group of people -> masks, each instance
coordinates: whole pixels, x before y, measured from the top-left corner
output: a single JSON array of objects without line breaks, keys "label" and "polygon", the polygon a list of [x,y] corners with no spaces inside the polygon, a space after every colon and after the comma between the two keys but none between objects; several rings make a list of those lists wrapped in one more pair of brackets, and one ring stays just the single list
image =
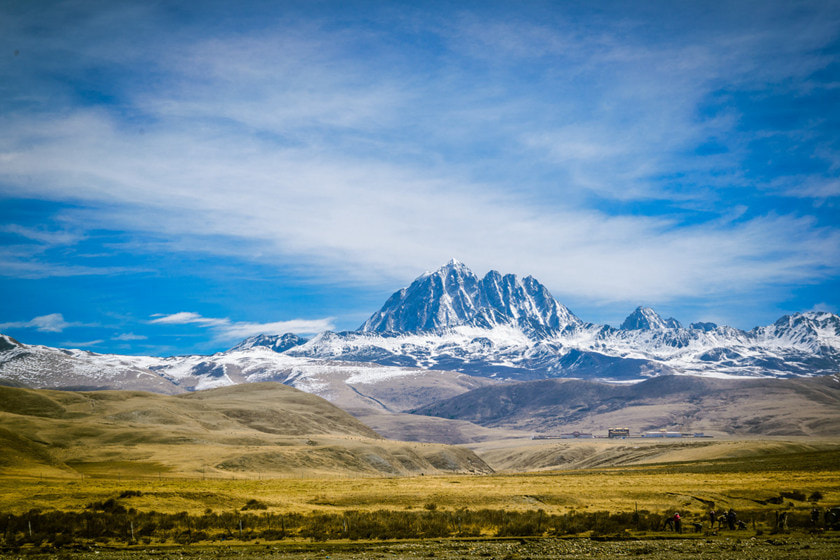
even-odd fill
[{"label": "group of people", "polygon": [[[736,512],[730,507],[728,511],[717,512],[713,509],[708,512],[711,530],[727,528],[733,530],[747,529],[747,524],[743,521],[738,519]],[[827,530],[840,528],[840,508],[827,508],[823,515],[824,519],[824,526]],[[664,529],[669,529],[678,533],[682,532],[683,519],[678,512],[665,519]],[[776,512],[775,529],[783,531],[788,529],[788,511]],[[811,512],[810,520],[813,528],[819,528],[820,517],[822,513],[820,509],[815,507]],[[702,530],[702,523],[691,523],[696,533]]]},{"label": "group of people", "polygon": [[[836,529],[840,528],[840,508],[836,507],[832,507],[825,510],[823,514],[824,529]],[[813,528],[819,528],[819,523],[821,511],[818,507],[812,508],[810,520]]]},{"label": "group of people", "polygon": [[[709,511],[709,517],[711,529],[715,529],[715,523],[720,530],[726,526],[731,530],[742,529],[747,529],[746,523],[738,520],[736,512],[731,508],[726,512],[720,512],[720,514],[714,510]],[[682,533],[683,519],[678,512],[665,520],[665,529],[670,529],[678,533]],[[702,523],[691,523],[696,533],[702,530]]]},{"label": "group of people", "polygon": [[709,511],[710,526],[713,530],[717,522],[717,529],[723,529],[725,525],[731,530],[742,529],[746,529],[746,525],[743,521],[739,521],[736,512],[731,508],[726,512],[717,512],[713,509]]}]

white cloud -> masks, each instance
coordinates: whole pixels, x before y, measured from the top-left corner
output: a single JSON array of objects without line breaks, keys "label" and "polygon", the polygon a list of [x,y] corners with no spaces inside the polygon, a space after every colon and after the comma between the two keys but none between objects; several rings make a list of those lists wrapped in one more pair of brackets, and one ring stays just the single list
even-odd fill
[{"label": "white cloud", "polygon": [[135,333],[124,333],[119,335],[112,338],[111,340],[118,341],[132,341],[147,340],[148,338],[147,336],[134,334]]},{"label": "white cloud", "polygon": [[800,177],[799,181],[791,180],[788,181],[789,185],[784,190],[785,194],[795,197],[821,199],[835,198],[840,197],[840,180],[835,179],[827,180],[817,180],[807,177]]},{"label": "white cloud", "polygon": [[29,227],[17,224],[5,224],[0,226],[0,232],[4,232],[14,234],[27,239],[39,242],[46,246],[50,246],[67,245],[77,243],[82,237],[80,233],[60,230],[49,230],[42,228],[37,228]]},{"label": "white cloud", "polygon": [[36,317],[29,321],[0,323],[0,329],[19,328],[33,328],[40,332],[61,332],[70,327],[81,326],[81,323],[73,323],[65,321],[63,315],[59,313],[50,314]]},{"label": "white cloud", "polygon": [[[738,130],[745,111],[731,99],[738,91],[792,94],[797,86],[810,87],[805,78],[835,62],[823,49],[837,40],[840,11],[818,2],[795,7],[778,3],[757,11],[747,3],[721,10],[713,6],[702,9],[681,3],[676,10],[638,6],[625,10],[616,4],[609,8],[609,22],[595,18],[564,18],[560,9],[551,20],[541,23],[517,17],[500,23],[472,13],[448,27],[451,47],[457,52],[510,72],[513,67],[540,63],[535,86],[552,96],[550,100],[532,93],[527,101],[540,109],[542,116],[510,131],[531,156],[541,156],[558,167],[568,185],[620,200],[659,199],[717,202],[711,191],[756,185],[741,176],[748,145],[758,132]],[[704,114],[704,105],[721,92],[728,101],[725,108],[717,107],[715,114]],[[707,142],[718,144],[721,153],[699,157],[693,151]],[[677,190],[664,178],[696,183],[696,188]],[[815,155],[827,160],[838,157],[830,147]]]},{"label": "white cloud", "polygon": [[97,340],[78,342],[65,341],[60,343],[60,347],[71,348],[82,348],[94,346],[101,344],[105,341],[100,339]]},{"label": "white cloud", "polygon": [[[385,284],[411,277],[418,270],[435,268],[453,255],[478,270],[492,268],[535,275],[558,293],[582,295],[601,300],[666,300],[690,294],[753,290],[768,284],[807,282],[838,269],[840,233],[794,216],[774,216],[729,222],[709,222],[684,228],[672,219],[641,216],[613,216],[573,204],[533,202],[515,193],[503,193],[497,186],[472,182],[456,170],[426,169],[266,144],[236,134],[210,139],[175,129],[136,137],[119,132],[103,114],[79,112],[70,118],[28,124],[30,133],[42,137],[38,147],[20,153],[7,172],[31,177],[27,190],[38,184],[39,196],[60,198],[70,191],[98,206],[95,211],[67,212],[65,217],[92,227],[121,228],[179,240],[182,248],[275,261],[347,280]],[[211,326],[219,319],[184,316],[178,319]],[[59,139],[46,131],[63,130]],[[188,155],[181,151],[184,145],[192,146]]]},{"label": "white cloud", "polygon": [[13,251],[8,248],[0,248],[0,276],[13,278],[28,279],[37,279],[53,277],[100,276],[118,275],[148,271],[148,269],[142,267],[102,266],[71,265],[46,262],[48,258],[27,252]]},{"label": "white cloud", "polygon": [[837,306],[822,302],[815,305],[807,311],[813,311],[831,313],[838,314],[839,311]]},{"label": "white cloud", "polygon": [[170,315],[155,316],[149,323],[168,325],[193,324],[212,329],[216,334],[218,338],[227,340],[245,338],[259,334],[281,334],[290,332],[300,334],[313,334],[334,328],[332,318],[314,319],[310,320],[302,319],[264,323],[242,322],[234,322],[227,318],[208,318],[193,312],[180,312]]},{"label": "white cloud", "polygon": [[215,319],[202,317],[200,314],[192,312],[180,312],[169,315],[154,316],[158,318],[156,318],[150,321],[151,324],[197,324],[210,327],[217,326],[222,326],[230,324],[229,319]]},{"label": "white cloud", "polygon": [[49,251],[57,248],[63,250],[76,244],[84,238],[78,231],[91,224],[81,224],[72,231],[54,231],[11,224],[0,226],[0,233],[10,233],[36,243],[11,243],[0,246],[0,277],[35,279],[50,277],[68,277],[81,276],[112,275],[141,272],[142,267],[121,266],[97,266],[82,264],[71,259],[71,264],[58,264],[50,262]]},{"label": "white cloud", "polygon": [[[685,38],[676,33],[654,46],[619,40],[624,35],[545,25],[517,26],[516,22],[454,21],[438,69],[415,72],[404,58],[346,56],[367,39],[317,28],[271,28],[263,33],[162,45],[151,52],[160,79],[127,95],[126,103],[144,117],[144,130],[102,109],[77,108],[35,115],[10,112],[0,117],[1,190],[5,195],[86,202],[87,210],[68,210],[63,218],[73,227],[121,229],[172,240],[170,247],[271,262],[313,276],[390,286],[456,256],[479,272],[490,268],[536,275],[555,292],[600,300],[665,301],[688,295],[756,292],[767,286],[808,283],[840,269],[840,233],[797,216],[769,214],[755,219],[724,219],[685,226],[674,217],[615,216],[587,204],[584,192],[619,201],[663,199],[711,207],[720,200],[708,194],[718,183],[675,193],[651,178],[677,172],[702,173],[715,166],[708,180],[740,189],[741,139],[729,134],[728,152],[712,162],[679,156],[702,140],[732,132],[738,113],[699,119],[697,106],[705,94],[733,83],[783,82],[819,68],[826,60],[813,52],[835,33],[835,20],[823,18],[804,34],[774,24],[764,33],[734,33],[712,24]],[[328,318],[308,323],[240,323],[184,312],[152,320],[156,324],[195,324],[228,335],[309,328],[323,330]],[[92,274],[85,266],[52,270],[49,265],[12,254],[6,275]],[[536,57],[554,57],[541,67],[549,77],[526,88],[504,68],[528,63]],[[450,154],[488,136],[500,145],[498,162],[479,153]],[[493,66],[478,84],[469,70],[477,60]],[[531,179],[530,168],[547,164],[550,180]],[[832,183],[800,192],[836,193]],[[112,63],[121,63],[114,51],[100,54]],[[505,170],[507,177],[493,178],[495,170]]]}]

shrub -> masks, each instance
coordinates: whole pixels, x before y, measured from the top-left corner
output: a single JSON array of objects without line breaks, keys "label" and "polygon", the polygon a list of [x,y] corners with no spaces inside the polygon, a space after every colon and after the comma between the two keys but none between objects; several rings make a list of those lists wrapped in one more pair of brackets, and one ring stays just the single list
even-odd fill
[{"label": "shrub", "polygon": [[803,492],[799,491],[792,491],[790,492],[781,492],[780,495],[783,498],[795,500],[800,501],[806,501],[806,496]]},{"label": "shrub", "polygon": [[269,507],[264,503],[256,499],[251,499],[241,508],[243,511],[248,510],[265,510]]}]

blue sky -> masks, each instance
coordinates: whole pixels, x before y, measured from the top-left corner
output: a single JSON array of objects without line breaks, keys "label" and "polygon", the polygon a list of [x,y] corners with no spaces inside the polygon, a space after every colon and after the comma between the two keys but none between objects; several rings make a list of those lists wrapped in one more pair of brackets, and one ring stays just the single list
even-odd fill
[{"label": "blue sky", "polygon": [[220,351],[252,333],[355,329],[398,288],[455,257],[481,276],[490,269],[536,277],[583,320],[616,325],[639,304],[687,323],[704,320],[746,328],[769,323],[786,312],[840,309],[840,2],[427,2],[86,2],[6,1],[0,4],[0,320],[0,331],[28,343],[79,347],[99,352],[171,354]]}]

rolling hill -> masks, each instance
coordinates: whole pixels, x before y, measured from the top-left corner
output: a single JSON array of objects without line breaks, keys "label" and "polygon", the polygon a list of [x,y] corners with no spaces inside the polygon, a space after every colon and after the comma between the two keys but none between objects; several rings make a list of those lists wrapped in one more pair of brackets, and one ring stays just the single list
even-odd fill
[{"label": "rolling hill", "polygon": [[469,450],[442,445],[387,441],[347,413],[320,398],[278,383],[255,383],[172,396],[133,391],[68,392],[7,387],[0,387],[0,470],[7,473],[102,474],[221,476],[283,475],[312,476],[329,474],[392,475],[451,472],[490,472],[489,467]]},{"label": "rolling hill", "polygon": [[661,376],[635,384],[612,384],[581,380],[565,380],[551,379],[483,387],[435,404],[415,409],[413,413],[471,422],[485,427],[524,430],[546,434],[578,431],[606,433],[608,428],[617,426],[630,427],[633,433],[662,429],[720,435],[805,436],[836,437],[840,430],[840,376],[788,379],[719,379],[690,376]]}]

